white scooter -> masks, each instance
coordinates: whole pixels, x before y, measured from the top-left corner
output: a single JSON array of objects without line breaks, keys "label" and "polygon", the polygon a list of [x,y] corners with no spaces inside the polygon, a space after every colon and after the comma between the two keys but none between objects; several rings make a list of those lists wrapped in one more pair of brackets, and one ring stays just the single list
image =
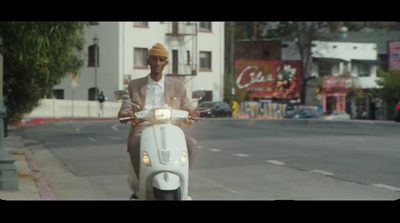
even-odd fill
[{"label": "white scooter", "polygon": [[[134,114],[136,118],[127,117],[118,119],[121,121],[144,122],[149,125],[143,131],[141,135],[140,150],[141,158],[139,178],[139,187],[136,193],[139,200],[190,200],[188,195],[189,167],[188,151],[185,136],[183,130],[179,127],[173,124],[182,120],[187,126],[193,122],[187,111],[174,109],[167,105],[162,107],[139,111]],[[129,93],[125,90],[118,90],[114,93],[116,99],[126,102],[140,108],[140,106],[129,101]],[[200,100],[205,94],[205,90],[194,91],[192,97],[197,99],[184,106],[186,106]]]}]

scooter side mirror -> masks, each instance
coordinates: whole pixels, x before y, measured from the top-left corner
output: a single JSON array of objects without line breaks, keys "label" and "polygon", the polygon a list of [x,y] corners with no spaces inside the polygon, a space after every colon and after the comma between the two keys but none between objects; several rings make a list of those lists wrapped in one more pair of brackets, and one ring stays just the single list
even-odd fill
[{"label": "scooter side mirror", "polygon": [[129,91],[125,90],[118,90],[114,91],[114,96],[117,100],[121,100],[132,105],[138,107],[136,108],[140,109],[140,106],[136,104],[129,101],[130,97],[129,95]]},{"label": "scooter side mirror", "polygon": [[114,97],[118,100],[122,99],[125,100],[129,99],[129,92],[126,90],[117,90],[115,91],[114,92]]},{"label": "scooter side mirror", "polygon": [[205,96],[206,92],[204,89],[200,89],[202,90],[197,90],[192,92],[192,98],[196,99],[195,100],[184,105],[183,107],[185,107],[198,101],[199,101]]}]

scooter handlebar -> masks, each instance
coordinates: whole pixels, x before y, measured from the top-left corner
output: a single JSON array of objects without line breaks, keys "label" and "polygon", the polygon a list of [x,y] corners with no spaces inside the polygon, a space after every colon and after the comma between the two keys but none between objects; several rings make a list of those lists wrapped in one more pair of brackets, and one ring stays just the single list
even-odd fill
[{"label": "scooter handlebar", "polygon": [[[132,117],[131,116],[123,117],[122,117],[118,119],[121,123],[125,124],[130,121],[139,120],[140,123],[140,121],[144,121],[147,119],[140,116],[143,116],[143,114],[136,114],[136,116]],[[185,118],[186,119],[192,122],[196,122],[200,120],[203,120],[203,118],[197,117],[197,116],[193,118],[193,117],[189,115],[184,118],[183,116],[177,119],[181,119],[183,121]],[[135,117],[137,116],[141,117],[142,118]],[[179,117],[179,112],[178,115]],[[183,117],[184,119],[182,119]]]},{"label": "scooter handlebar", "polygon": [[188,119],[194,121],[195,122],[201,120],[203,120],[203,118],[199,117],[195,116],[197,117],[194,117],[194,119],[190,116],[188,116]]},{"label": "scooter handlebar", "polygon": [[187,119],[188,120],[193,123],[194,122],[196,122],[200,120],[203,120],[203,118],[197,117],[191,118],[193,117],[189,115]]},{"label": "scooter handlebar", "polygon": [[135,117],[123,117],[118,119],[121,121],[128,121],[136,119]]},{"label": "scooter handlebar", "polygon": [[119,118],[120,123],[126,124],[128,121],[131,121],[136,119],[136,117],[121,117],[123,118]]}]

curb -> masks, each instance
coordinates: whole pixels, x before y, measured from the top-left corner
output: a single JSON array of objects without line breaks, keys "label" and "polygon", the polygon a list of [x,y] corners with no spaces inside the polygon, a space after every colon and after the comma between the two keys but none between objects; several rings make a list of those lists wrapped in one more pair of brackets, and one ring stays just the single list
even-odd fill
[{"label": "curb", "polygon": [[63,118],[34,118],[28,119],[14,123],[10,124],[11,125],[17,126],[30,125],[34,125],[48,123],[64,121],[87,121],[91,120],[95,121],[102,120],[119,120],[115,117],[103,118],[77,118],[65,117]]},{"label": "curb", "polygon": [[37,188],[38,188],[39,193],[41,200],[56,200],[52,192],[52,191],[45,180],[40,173],[40,169],[38,165],[33,156],[32,152],[28,150],[25,150],[25,154],[28,165],[35,180],[34,179]]},{"label": "curb", "polygon": [[[37,190],[37,195],[40,200],[57,200],[54,195],[51,189],[46,180],[41,174],[41,170],[39,166],[34,157],[34,155],[30,149],[24,149],[25,160],[30,171],[30,174],[32,178],[33,182],[32,182],[35,186]],[[9,123],[8,128],[10,130],[18,128],[21,126],[33,125],[37,125],[41,124],[58,122],[77,121],[89,121],[112,120],[117,120],[117,118],[76,118],[66,117],[64,118],[34,118],[28,119],[15,123]],[[19,195],[15,195],[20,193],[22,191],[16,192],[9,192],[11,196],[10,195],[10,200],[16,199],[18,200],[20,196],[24,196],[23,194]],[[22,144],[25,145],[25,144],[22,139]]]}]

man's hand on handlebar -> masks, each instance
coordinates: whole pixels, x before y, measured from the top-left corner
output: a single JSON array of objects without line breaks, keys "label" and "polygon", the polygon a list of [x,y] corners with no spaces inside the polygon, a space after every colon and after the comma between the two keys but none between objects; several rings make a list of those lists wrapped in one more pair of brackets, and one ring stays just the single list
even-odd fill
[{"label": "man's hand on handlebar", "polygon": [[190,119],[194,121],[196,121],[196,117],[200,116],[200,112],[197,110],[190,110],[189,113]]},{"label": "man's hand on handlebar", "polygon": [[[120,118],[119,120],[121,124],[125,124],[129,121],[130,121],[132,120],[128,118],[133,118],[134,118],[134,116],[133,111],[130,111],[126,113],[122,119]],[[127,118],[127,119],[124,120],[124,118]]]}]

